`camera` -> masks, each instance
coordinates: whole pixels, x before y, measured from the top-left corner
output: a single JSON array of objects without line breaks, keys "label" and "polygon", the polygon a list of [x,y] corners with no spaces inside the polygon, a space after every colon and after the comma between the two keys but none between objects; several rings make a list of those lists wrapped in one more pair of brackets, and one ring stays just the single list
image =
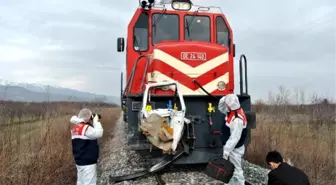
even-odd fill
[{"label": "camera", "polygon": [[101,120],[101,115],[96,113],[93,113],[90,119],[93,120],[93,119],[97,114],[99,120],[100,118]]}]

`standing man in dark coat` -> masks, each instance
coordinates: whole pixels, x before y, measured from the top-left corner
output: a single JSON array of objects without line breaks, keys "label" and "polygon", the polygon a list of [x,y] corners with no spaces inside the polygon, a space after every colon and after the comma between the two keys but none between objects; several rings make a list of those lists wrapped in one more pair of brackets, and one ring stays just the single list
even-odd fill
[{"label": "standing man in dark coat", "polygon": [[292,166],[285,162],[283,162],[283,158],[281,154],[277,151],[272,151],[267,154],[266,159],[267,164],[269,165],[272,170],[268,175],[268,185],[310,185],[309,179],[305,173],[301,170],[297,168]]}]

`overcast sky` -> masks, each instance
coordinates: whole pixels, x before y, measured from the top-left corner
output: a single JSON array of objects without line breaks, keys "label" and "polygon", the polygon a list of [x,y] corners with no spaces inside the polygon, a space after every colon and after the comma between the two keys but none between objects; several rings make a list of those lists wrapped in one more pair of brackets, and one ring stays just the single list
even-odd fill
[{"label": "overcast sky", "polygon": [[[120,71],[124,71],[125,53],[117,53],[116,48],[116,40],[118,36],[126,36],[126,27],[138,4],[138,0],[125,0],[118,2],[114,0],[0,0],[0,78],[11,81],[30,82],[63,86],[91,92],[95,92],[119,96]],[[307,94],[315,92],[335,99],[336,89],[335,63],[336,59],[335,36],[336,32],[335,9],[335,0],[283,0],[279,1],[261,0],[206,0],[194,0],[195,4],[202,4],[208,1],[207,5],[220,6],[229,20],[234,32],[234,37],[238,56],[243,53],[248,57],[249,92],[254,100],[260,98],[267,99],[268,91],[275,91],[281,84],[290,89],[297,88],[303,88]],[[239,86],[237,75],[235,86]]]}]

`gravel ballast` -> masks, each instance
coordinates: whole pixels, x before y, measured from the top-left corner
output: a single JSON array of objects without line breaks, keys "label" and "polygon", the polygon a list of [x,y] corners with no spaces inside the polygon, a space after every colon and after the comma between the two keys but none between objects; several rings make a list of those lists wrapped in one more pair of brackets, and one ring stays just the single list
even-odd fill
[{"label": "gravel ballast", "polygon": [[[109,175],[122,175],[129,174],[146,169],[147,165],[146,161],[141,159],[135,152],[126,150],[126,131],[124,123],[121,116],[117,122],[113,133],[110,140],[106,142],[103,148],[100,149],[103,151],[108,151],[107,155],[101,156],[98,166],[98,185],[110,185],[109,180]],[[225,184],[204,174],[202,170],[192,171],[188,169],[182,170],[180,169],[176,172],[166,172],[160,177],[165,181],[167,185],[189,185],[193,184],[208,185],[218,185]],[[243,164],[243,168],[246,180],[255,185],[260,185],[267,184],[267,173],[270,171],[257,165],[252,164],[244,160]],[[156,185],[157,183],[154,176],[149,176],[132,181],[126,181],[113,184],[117,185]]]}]

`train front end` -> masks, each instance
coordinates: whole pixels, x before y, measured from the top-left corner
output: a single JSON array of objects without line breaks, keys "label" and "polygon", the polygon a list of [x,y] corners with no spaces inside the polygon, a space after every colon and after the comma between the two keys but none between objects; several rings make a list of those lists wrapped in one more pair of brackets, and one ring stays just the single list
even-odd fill
[{"label": "train front end", "polygon": [[[234,93],[234,65],[235,47],[233,43],[233,34],[226,18],[219,8],[202,7],[193,5],[188,1],[173,1],[172,4],[141,3],[130,22],[128,26],[128,36],[126,44],[127,60],[126,76],[127,82],[121,93],[121,100],[124,111],[124,119],[127,126],[127,136],[129,149],[138,151],[141,155],[156,157],[162,156],[162,151],[152,146],[145,135],[139,130],[140,120],[140,114],[143,104],[144,92],[147,84],[162,82],[178,82],[180,92],[183,96],[186,109],[185,117],[194,122],[192,134],[194,138],[192,145],[192,151],[188,156],[179,158],[173,163],[180,164],[190,164],[207,163],[211,157],[222,153],[222,146],[220,138],[220,129],[225,120],[225,115],[216,110],[220,98],[229,93]],[[170,84],[149,90],[150,98],[146,99],[146,105],[153,109],[181,109],[181,102],[177,96],[176,87]],[[245,111],[250,122],[250,129],[255,128],[255,114],[251,112],[251,101],[246,88],[246,92],[242,92],[238,95],[242,106]],[[124,38],[118,38],[118,51],[124,51]]]}]

